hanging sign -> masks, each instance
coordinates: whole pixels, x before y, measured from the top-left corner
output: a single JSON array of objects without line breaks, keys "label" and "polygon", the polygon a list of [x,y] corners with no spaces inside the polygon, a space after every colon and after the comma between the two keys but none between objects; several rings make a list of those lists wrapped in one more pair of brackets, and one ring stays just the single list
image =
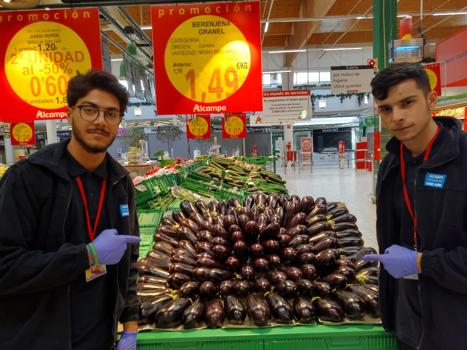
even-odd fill
[{"label": "hanging sign", "polygon": [[210,115],[197,115],[187,119],[186,124],[186,131],[188,139],[210,139]]},{"label": "hanging sign", "polygon": [[424,68],[428,76],[431,90],[435,90],[439,97],[440,95],[441,97],[441,74],[440,63],[433,63],[431,64],[426,64],[425,63]]},{"label": "hanging sign", "polygon": [[71,9],[0,12],[0,32],[2,37],[0,41],[0,89],[3,101],[7,101],[0,110],[0,120],[6,121],[66,119],[67,102],[66,97],[68,80],[79,72],[84,73],[91,69],[102,69],[102,60],[99,25],[99,14],[97,8],[85,8],[83,9]]},{"label": "hanging sign", "polygon": [[300,140],[302,159],[302,161],[309,161],[312,159],[313,145],[313,141],[312,137],[301,137]]},{"label": "hanging sign", "polygon": [[374,75],[374,68],[370,65],[358,65],[356,66],[331,66],[331,92],[335,94],[362,93],[371,92],[371,88],[370,83]]},{"label": "hanging sign", "polygon": [[153,32],[154,62],[155,69],[157,114],[194,114],[221,113],[241,111],[262,111],[262,87],[259,2],[248,2],[162,5],[151,6],[151,11]]},{"label": "hanging sign", "polygon": [[246,115],[243,113],[233,113],[225,116],[222,120],[222,138],[245,138],[247,133],[246,132]]},{"label": "hanging sign", "polygon": [[35,138],[34,121],[30,122],[12,122],[10,126],[11,144],[14,145],[33,145],[36,143]]}]

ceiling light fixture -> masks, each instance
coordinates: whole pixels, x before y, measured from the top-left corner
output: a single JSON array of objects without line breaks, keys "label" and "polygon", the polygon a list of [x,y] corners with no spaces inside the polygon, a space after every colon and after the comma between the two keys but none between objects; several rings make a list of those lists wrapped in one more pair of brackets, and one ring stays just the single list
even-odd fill
[{"label": "ceiling light fixture", "polygon": [[304,49],[287,49],[285,50],[281,50],[269,51],[267,52],[271,54],[280,53],[296,53],[305,52],[308,50]]},{"label": "ceiling light fixture", "polygon": [[339,51],[356,50],[361,50],[364,48],[360,47],[337,47],[333,48],[325,48],[324,51]]},{"label": "ceiling light fixture", "polygon": [[467,15],[467,12],[441,12],[437,13],[434,13],[431,15],[436,16],[445,16],[462,15]]},{"label": "ceiling light fixture", "polygon": [[[357,20],[368,19],[373,19],[373,16],[357,16],[356,18]],[[404,14],[400,14],[396,16],[399,18],[403,18],[409,16],[409,15]]]},{"label": "ceiling light fixture", "polygon": [[114,62],[123,61],[123,58],[111,58],[111,61]]},{"label": "ceiling light fixture", "polygon": [[265,25],[264,32],[266,33],[268,30],[269,26],[269,22],[266,22]]},{"label": "ceiling light fixture", "polygon": [[265,71],[261,73],[266,74],[270,74],[285,73],[289,73],[293,71],[289,70],[278,70],[276,71]]},{"label": "ceiling light fixture", "polygon": [[139,29],[144,30],[152,30],[152,26],[150,25],[144,25],[139,27],[141,28]]},{"label": "ceiling light fixture", "polygon": [[14,0],[3,0],[4,3],[10,3]]}]

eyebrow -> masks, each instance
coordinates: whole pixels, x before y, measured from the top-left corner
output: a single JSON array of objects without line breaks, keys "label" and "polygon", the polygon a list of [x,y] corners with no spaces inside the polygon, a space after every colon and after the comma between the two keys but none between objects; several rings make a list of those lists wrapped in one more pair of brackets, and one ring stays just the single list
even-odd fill
[{"label": "eyebrow", "polygon": [[119,111],[119,108],[110,107],[108,108],[102,107],[97,105],[97,104],[87,101],[83,101],[81,105],[81,106],[85,105],[89,105],[93,107],[104,109],[109,111],[114,110]]},{"label": "eyebrow", "polygon": [[[402,99],[397,102],[398,103],[404,102],[410,99],[417,97],[417,95],[412,95],[407,97],[406,97]],[[376,107],[379,109],[380,108],[392,107],[390,105],[386,104],[382,105]]]}]

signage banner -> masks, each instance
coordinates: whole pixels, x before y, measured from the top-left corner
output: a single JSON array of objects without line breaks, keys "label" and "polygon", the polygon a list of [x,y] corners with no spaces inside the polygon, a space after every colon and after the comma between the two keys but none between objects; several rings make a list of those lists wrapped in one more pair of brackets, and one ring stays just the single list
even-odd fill
[{"label": "signage banner", "polygon": [[153,39],[157,110],[159,114],[206,114],[245,111],[262,111],[262,83],[259,2],[255,1],[238,2],[212,3],[196,4],[156,5],[151,7],[152,26],[158,30],[153,30]]},{"label": "signage banner", "polygon": [[266,117],[261,114],[257,114],[259,115],[250,115],[249,120],[250,118],[250,122],[249,126],[252,127],[260,127],[280,125],[294,124],[298,119],[297,117],[290,116],[286,116]]},{"label": "signage banner", "polygon": [[358,65],[356,66],[331,66],[331,92],[334,94],[363,93],[371,92],[371,88],[370,83],[374,75],[374,68],[370,65]]},{"label": "signage banner", "polygon": [[210,139],[211,134],[211,130],[210,115],[197,115],[192,117],[188,117],[186,123],[186,133],[188,139]]},{"label": "signage banner", "polygon": [[11,144],[14,145],[33,145],[37,142],[35,140],[35,136],[34,121],[30,122],[12,122],[10,126]]},{"label": "signage banner", "polygon": [[82,9],[67,9],[0,12],[0,32],[2,36],[0,43],[0,89],[3,101],[7,101],[0,110],[0,120],[7,121],[39,120],[62,119],[66,118],[67,105],[66,92],[69,79],[79,72],[84,73],[92,68],[98,70],[102,69],[102,58],[99,25],[99,14],[97,8],[84,8]]},{"label": "signage banner", "polygon": [[453,35],[449,38],[436,44],[436,62],[445,63],[445,69],[443,69],[443,86],[450,87],[463,87],[467,86],[467,53],[466,49],[467,35],[467,28]]},{"label": "signage banner", "polygon": [[312,156],[313,148],[313,141],[312,137],[301,137],[300,140],[302,157],[302,161],[310,161]]},{"label": "signage banner", "polygon": [[441,97],[441,74],[440,63],[432,63],[430,64],[425,64],[424,67],[429,79],[431,90],[435,90],[439,97],[440,95]]},{"label": "signage banner", "polygon": [[225,115],[222,119],[222,138],[246,138],[246,115],[243,113],[233,113]]},{"label": "signage banner", "polygon": [[296,120],[300,118],[311,117],[311,90],[282,90],[280,91],[267,91],[263,93],[263,104],[264,108],[262,114],[262,116],[266,118],[273,117],[285,116],[290,119],[294,119]]}]

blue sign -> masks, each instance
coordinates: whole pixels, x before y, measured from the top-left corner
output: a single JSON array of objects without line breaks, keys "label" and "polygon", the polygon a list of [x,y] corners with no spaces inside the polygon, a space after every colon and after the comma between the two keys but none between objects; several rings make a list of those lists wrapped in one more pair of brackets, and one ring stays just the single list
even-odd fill
[{"label": "blue sign", "polygon": [[425,177],[424,185],[428,187],[439,188],[443,188],[447,176],[443,174],[427,173]]},{"label": "blue sign", "polygon": [[120,204],[120,209],[121,215],[122,217],[126,217],[129,216],[129,208],[127,204]]}]

